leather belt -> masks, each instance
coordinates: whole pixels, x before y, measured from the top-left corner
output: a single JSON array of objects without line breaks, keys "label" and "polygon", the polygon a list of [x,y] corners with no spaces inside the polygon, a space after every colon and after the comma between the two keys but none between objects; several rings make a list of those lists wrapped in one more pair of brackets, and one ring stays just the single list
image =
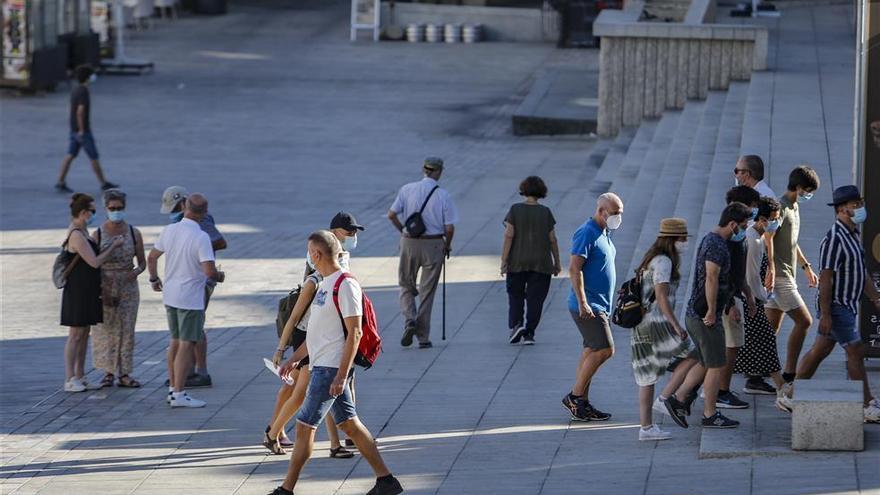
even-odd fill
[{"label": "leather belt", "polygon": [[441,234],[439,235],[423,235],[418,237],[414,237],[407,234],[403,234],[403,237],[411,239],[426,240],[430,240],[443,239],[445,236]]}]

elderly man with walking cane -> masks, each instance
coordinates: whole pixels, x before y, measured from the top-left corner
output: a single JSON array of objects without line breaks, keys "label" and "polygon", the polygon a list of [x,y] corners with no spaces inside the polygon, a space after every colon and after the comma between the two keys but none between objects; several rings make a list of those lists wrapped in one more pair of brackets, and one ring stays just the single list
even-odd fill
[{"label": "elderly man with walking cane", "polygon": [[[400,190],[388,213],[389,220],[401,234],[399,276],[401,310],[405,319],[404,330],[400,345],[407,347],[412,345],[414,336],[418,339],[420,349],[431,348],[430,333],[430,322],[434,295],[447,258],[451,252],[455,224],[458,220],[458,213],[449,193],[438,184],[444,168],[443,159],[430,157],[423,162],[424,179],[404,185]],[[418,307],[415,300],[416,296],[420,297]],[[417,284],[420,269],[422,277]]]}]

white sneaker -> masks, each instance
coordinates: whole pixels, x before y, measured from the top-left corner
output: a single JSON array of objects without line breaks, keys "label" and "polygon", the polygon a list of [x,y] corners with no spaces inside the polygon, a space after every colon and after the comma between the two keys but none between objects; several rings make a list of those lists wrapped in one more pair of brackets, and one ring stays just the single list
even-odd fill
[{"label": "white sneaker", "polygon": [[650,428],[646,429],[644,428],[640,428],[639,433],[639,441],[650,441],[665,440],[671,438],[671,433],[661,430],[656,424],[652,424]]},{"label": "white sneaker", "polygon": [[880,423],[880,402],[876,399],[872,399],[869,403],[864,409],[864,421],[867,423]]},{"label": "white sneaker", "polygon": [[83,392],[87,390],[86,386],[78,379],[76,377],[72,377],[71,379],[64,383],[64,392],[70,392],[74,393],[79,392]]},{"label": "white sneaker", "polygon": [[169,406],[170,405],[172,400],[173,394],[173,392],[169,391],[166,397],[166,402]]},{"label": "white sneaker", "polygon": [[198,408],[205,407],[206,402],[191,397],[185,392],[180,392],[176,397],[172,396],[170,401],[170,405],[172,408],[181,407],[194,408]]},{"label": "white sneaker", "polygon": [[655,413],[667,415],[669,414],[667,410],[663,400],[658,396],[653,403],[652,409]]},{"label": "white sneaker", "polygon": [[777,397],[775,403],[776,407],[782,411],[788,413],[793,413],[793,402],[791,398],[785,394],[783,390],[779,390],[777,393]]}]

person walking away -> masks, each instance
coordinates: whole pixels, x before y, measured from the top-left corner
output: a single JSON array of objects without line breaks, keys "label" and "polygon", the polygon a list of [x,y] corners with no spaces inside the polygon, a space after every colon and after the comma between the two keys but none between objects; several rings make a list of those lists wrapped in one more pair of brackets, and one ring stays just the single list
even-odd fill
[{"label": "person walking away", "polygon": [[[730,257],[730,284],[729,299],[722,314],[722,324],[725,332],[726,364],[721,373],[716,408],[747,409],[750,405],[738,397],[731,389],[731,381],[740,348],[744,345],[745,337],[744,320],[746,315],[753,315],[757,309],[750,288],[746,282],[746,246],[743,241],[730,240],[726,242]],[[737,202],[750,206],[752,214],[750,225],[757,216],[760,196],[756,190],[744,185],[732,187],[726,194],[726,204]]]},{"label": "person walking away", "polygon": [[403,488],[384,463],[372,435],[360,421],[348,386],[349,372],[352,367],[362,333],[361,323],[363,312],[362,290],[357,281],[343,272],[338,262],[339,243],[330,231],[317,231],[308,237],[310,258],[323,279],[312,303],[305,345],[300,347],[280,371],[285,377],[298,360],[309,354],[310,379],[305,401],[297,414],[296,439],[287,474],[282,484],[273,491],[271,495],[291,495],[312,452],[316,428],[328,413],[332,414],[336,423],[354,442],[375,473],[376,483],[367,495],[394,495],[403,492]]},{"label": "person walking away", "polygon": [[[108,249],[116,237],[122,237],[124,241],[102,265],[103,322],[96,327],[92,341],[92,353],[95,367],[104,370],[105,374],[100,386],[112,386],[118,375],[117,386],[127,388],[137,388],[142,385],[129,375],[133,369],[134,335],[139,305],[138,277],[146,270],[146,260],[141,232],[125,221],[126,194],[116,188],[104,192],[104,203],[107,219],[92,236],[102,252]],[[131,261],[137,258],[137,267]]]},{"label": "person walking away", "polygon": [[501,261],[501,275],[506,277],[509,308],[508,318],[509,344],[517,344],[521,339],[526,346],[534,344],[534,335],[541,318],[544,302],[549,291],[551,278],[561,273],[561,261],[554,227],[556,222],[550,209],[539,204],[539,200],[547,196],[547,188],[541,177],[529,176],[519,185],[519,194],[525,198],[523,202],[512,205],[504,221],[505,229]]},{"label": "person walking away", "polygon": [[[757,217],[747,231],[745,243],[747,256],[746,265],[746,282],[755,300],[756,312],[747,312],[744,317],[745,325],[745,336],[744,343],[737,357],[734,372],[744,374],[747,378],[743,392],[751,394],[777,395],[776,403],[779,408],[787,411],[791,411],[790,388],[782,378],[775,333],[766,317],[764,306],[770,298],[770,294],[763,285],[769,258],[765,250],[764,232],[774,232],[779,226],[781,204],[774,197],[762,197],[759,201],[759,208]],[[762,376],[770,376],[776,384],[775,388],[764,381]]]},{"label": "person walking away", "polygon": [[[631,354],[633,373],[639,389],[639,407],[641,426],[639,433],[639,441],[664,440],[672,436],[653,422],[652,407],[665,414],[664,402],[684,384],[688,375],[693,375],[690,386],[691,391],[702,379],[703,373],[697,362],[695,349],[686,332],[675,315],[675,296],[680,279],[680,266],[681,256],[687,249],[689,237],[686,220],[678,218],[666,218],[661,220],[657,238],[647,252],[636,270],[641,280],[641,298],[646,311],[641,322],[634,328],[631,337]],[[655,385],[674,359],[681,359],[655,402],[654,397]]]},{"label": "person walking away", "polygon": [[847,359],[847,368],[849,379],[863,381],[864,422],[880,423],[880,402],[872,396],[865,368],[865,353],[864,344],[856,326],[858,306],[863,295],[868,297],[880,312],[880,295],[868,274],[865,262],[865,253],[861,243],[859,227],[868,217],[864,201],[858,187],[851,185],[838,187],[833,193],[833,202],[828,205],[834,207],[836,221],[820,243],[820,274],[818,302],[819,329],[812,347],[800,362],[797,373],[797,379],[811,379],[821,362],[832,352],[835,342],[844,348]]},{"label": "person walking away", "polygon": [[66,280],[62,294],[60,325],[69,327],[68,337],[64,347],[65,369],[66,376],[64,388],[65,392],[82,392],[90,387],[84,377],[84,370],[90,327],[103,322],[103,307],[101,297],[101,272],[100,268],[123,243],[122,237],[114,237],[105,251],[100,253],[97,245],[89,236],[87,227],[93,223],[96,213],[94,199],[89,195],[81,193],[74,193],[71,198],[70,207],[71,220],[63,247],[67,253],[68,263],[73,263]]},{"label": "person walking away", "polygon": [[[420,349],[431,348],[430,334],[431,316],[434,296],[444,264],[444,257],[448,258],[451,253],[454,234],[454,226],[458,221],[458,213],[449,193],[438,184],[444,169],[444,162],[441,158],[430,157],[425,159],[423,166],[424,178],[420,181],[407,184],[401,187],[388,213],[388,218],[401,235],[400,246],[399,278],[401,311],[405,321],[401,345],[407,347],[411,345],[415,336],[418,340]],[[410,232],[401,221],[410,219],[415,213],[419,213],[424,226],[424,233]],[[416,305],[415,297],[419,295],[419,305]]]},{"label": "person walking away", "polygon": [[767,275],[764,282],[766,288],[773,293],[773,298],[765,305],[768,321],[778,334],[781,328],[783,316],[787,315],[793,320],[794,324],[788,339],[783,375],[786,382],[794,381],[798,359],[808,330],[812,324],[812,317],[797,288],[796,267],[800,267],[804,272],[810,287],[817,287],[818,278],[798,244],[800,222],[799,203],[808,201],[819,187],[819,178],[814,169],[804,165],[795,168],[790,174],[786,192],[780,197],[781,209],[780,226],[775,233],[767,233],[773,240],[773,256],[770,260]]},{"label": "person walking away", "polygon": [[[184,390],[188,372],[192,366],[193,347],[204,337],[205,311],[205,286],[207,278],[222,284],[225,278],[224,273],[216,269],[213,250],[208,235],[200,229],[199,224],[208,210],[208,201],[203,195],[195,193],[187,198],[184,217],[182,221],[165,226],[148,258],[151,285],[154,291],[162,292],[169,326],[171,340],[168,352],[168,366],[170,386],[167,401],[171,407],[204,407],[206,402],[190,397]],[[167,252],[164,285],[158,274],[158,259]]]},{"label": "person walking away", "polygon": [[96,80],[95,70],[85,64],[76,68],[74,73],[78,82],[71,93],[70,102],[70,133],[68,151],[62,162],[58,181],[55,186],[56,191],[64,193],[70,193],[74,192],[66,185],[66,177],[70,169],[71,164],[78,154],[80,149],[84,149],[91,162],[93,170],[103,190],[118,188],[117,184],[107,181],[99,161],[99,156],[90,124],[90,96],[89,85]]},{"label": "person walking away", "polygon": [[[190,371],[186,379],[186,388],[212,387],[212,379],[207,366],[207,353],[208,343],[207,334],[194,347],[193,356],[194,368]],[[176,223],[183,219],[186,199],[189,195],[188,190],[181,186],[169,186],[163,193],[160,213],[169,215],[170,223]],[[227,248],[227,241],[217,228],[214,218],[210,213],[206,213],[199,223],[200,228],[209,235],[211,245],[216,257],[216,253]],[[216,285],[214,281],[208,280],[205,287],[205,308],[206,310]]]},{"label": "person walking away", "polygon": [[598,196],[595,214],[578,228],[573,237],[569,267],[572,288],[568,301],[568,309],[582,337],[583,351],[577,367],[575,382],[570,392],[562,400],[563,406],[574,421],[603,421],[610,418],[611,414],[596,409],[589,400],[589,390],[593,376],[604,363],[614,355],[614,343],[609,320],[612,309],[612,299],[615,288],[615,264],[616,250],[610,234],[621,226],[624,203],[615,193],[608,192]]}]

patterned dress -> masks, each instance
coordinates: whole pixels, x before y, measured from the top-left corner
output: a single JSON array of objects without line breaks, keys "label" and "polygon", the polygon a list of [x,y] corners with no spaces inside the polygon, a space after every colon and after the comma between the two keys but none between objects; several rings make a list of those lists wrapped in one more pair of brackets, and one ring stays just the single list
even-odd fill
[{"label": "patterned dress", "polygon": [[[767,318],[764,309],[764,302],[757,298],[756,303],[757,311],[754,317],[750,317],[746,311],[744,322],[745,328],[745,341],[743,346],[739,351],[734,369],[734,373],[741,373],[747,376],[765,376],[780,371],[781,367],[778,353],[776,335]],[[760,276],[762,280],[768,268],[768,259],[765,253],[761,262]]]},{"label": "patterned dress", "polygon": [[656,301],[649,301],[654,291],[654,285],[660,283],[669,283],[668,297],[670,305],[674,308],[678,281],[671,281],[672,261],[668,256],[658,255],[652,259],[642,276],[642,300],[647,310],[641,323],[633,329],[631,338],[632,354],[632,365],[636,383],[640,386],[654,385],[665,372],[668,365],[674,358],[686,358],[694,351],[692,342],[688,339],[683,341],[676,334],[673,327],[667,320]]},{"label": "patterned dress", "polygon": [[[127,280],[128,275],[134,268],[133,259],[136,254],[135,241],[131,227],[125,226],[124,243],[112,253],[102,266],[103,312],[103,323],[95,328],[92,334],[92,350],[94,366],[112,374],[123,376],[131,373],[133,368],[133,352],[135,340],[134,334],[139,304],[139,291],[137,279]],[[100,248],[102,252],[110,247],[113,236],[106,233],[101,226],[100,237],[101,241]]]}]

